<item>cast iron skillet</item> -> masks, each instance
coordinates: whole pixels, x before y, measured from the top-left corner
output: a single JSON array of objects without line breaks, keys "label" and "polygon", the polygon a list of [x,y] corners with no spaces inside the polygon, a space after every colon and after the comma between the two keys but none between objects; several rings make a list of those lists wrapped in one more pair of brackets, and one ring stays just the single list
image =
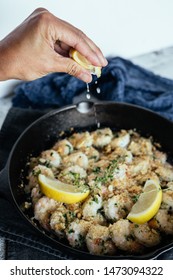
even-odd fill
[{"label": "cast iron skillet", "polygon": [[76,130],[95,129],[97,128],[96,121],[100,123],[101,127],[110,127],[114,129],[132,129],[134,128],[144,136],[153,136],[155,141],[161,143],[163,151],[168,152],[170,160],[173,158],[173,123],[157,114],[142,108],[123,103],[106,102],[93,104],[92,102],[82,102],[77,105],[73,105],[57,110],[51,112],[42,117],[27,128],[17,141],[12,149],[7,166],[8,170],[9,183],[12,195],[17,206],[17,207],[24,217],[36,231],[42,232],[47,241],[51,242],[60,250],[79,259],[131,259],[151,259],[168,250],[173,248],[173,238],[166,238],[158,246],[151,248],[144,254],[140,256],[126,255],[121,254],[116,256],[107,257],[107,256],[102,257],[94,256],[85,251],[77,250],[70,247],[65,241],[63,242],[54,237],[48,233],[43,233],[41,228],[31,222],[27,214],[22,211],[21,205],[26,199],[23,189],[18,187],[21,183],[21,170],[24,169],[24,176],[27,171],[25,169],[26,163],[29,155],[37,156],[42,151],[51,147],[57,139],[60,132],[67,131],[72,127]]}]

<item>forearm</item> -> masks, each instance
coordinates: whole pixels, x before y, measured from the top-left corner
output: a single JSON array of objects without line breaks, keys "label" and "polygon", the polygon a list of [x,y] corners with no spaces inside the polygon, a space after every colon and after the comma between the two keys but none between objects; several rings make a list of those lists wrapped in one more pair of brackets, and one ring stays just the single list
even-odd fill
[{"label": "forearm", "polygon": [[[14,56],[13,50],[9,49],[7,44],[5,40],[1,40],[3,41],[0,41],[0,81],[8,80],[9,79],[18,78],[17,75],[17,71],[15,55]],[[15,73],[15,69],[16,67],[16,71]]]}]

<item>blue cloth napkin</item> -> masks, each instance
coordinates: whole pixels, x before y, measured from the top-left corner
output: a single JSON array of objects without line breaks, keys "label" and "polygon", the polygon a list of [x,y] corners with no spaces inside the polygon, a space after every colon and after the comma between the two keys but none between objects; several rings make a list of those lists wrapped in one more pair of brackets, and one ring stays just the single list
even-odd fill
[{"label": "blue cloth napkin", "polygon": [[[156,75],[149,71],[132,63],[132,62],[119,57],[109,58],[107,67],[103,68],[101,77],[96,81],[95,77],[90,86],[91,94],[100,100],[123,102],[130,103],[145,107],[163,115],[173,121],[173,81]],[[31,82],[25,82],[17,86],[15,90],[15,95],[13,99],[13,106],[15,107],[41,109],[50,108],[55,108],[66,105],[71,104],[75,96],[79,95],[86,90],[86,84],[83,82],[67,74],[59,73],[54,73]],[[97,90],[98,87],[101,90]]]}]

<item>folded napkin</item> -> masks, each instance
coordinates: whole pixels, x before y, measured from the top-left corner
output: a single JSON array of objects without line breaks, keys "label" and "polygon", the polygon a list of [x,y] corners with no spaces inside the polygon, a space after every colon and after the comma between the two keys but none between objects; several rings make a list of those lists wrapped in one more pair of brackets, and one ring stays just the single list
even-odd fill
[{"label": "folded napkin", "polygon": [[[76,79],[65,74],[59,74],[55,73],[32,82],[21,83],[15,90],[15,95],[13,99],[13,106],[19,108],[12,108],[9,112],[0,133],[0,169],[4,168],[1,172],[0,177],[0,236],[5,237],[8,243],[6,255],[13,259],[73,259],[73,256],[61,251],[57,245],[57,248],[50,242],[37,233],[23,220],[13,204],[7,181],[7,173],[5,167],[4,167],[13,144],[24,128],[51,108],[55,108],[72,103],[74,98],[86,90],[86,86],[83,82]],[[97,82],[94,80],[90,87],[92,95],[101,100],[111,100],[121,102],[127,102],[143,106],[151,109],[173,120],[173,108],[172,104],[173,98],[173,81],[154,75],[153,73],[133,64],[129,61],[119,58],[111,58],[109,62],[108,66],[103,69],[102,75]],[[160,259],[173,259],[173,250],[170,250],[158,257]]]},{"label": "folded napkin", "polygon": [[[143,68],[138,66],[127,60],[117,57],[108,59],[108,66],[103,68],[101,77],[95,83],[95,78],[90,85],[91,94],[99,100],[105,100],[121,102],[126,102],[142,106],[155,111],[172,120],[173,120],[173,81],[153,74],[153,73]],[[55,73],[34,81],[21,84],[15,90],[15,96],[13,100],[13,106],[24,108],[35,108],[39,109],[46,108],[56,108],[60,106],[71,104],[73,101],[74,97],[79,95],[86,90],[86,84],[79,80],[66,74],[59,74]]]}]

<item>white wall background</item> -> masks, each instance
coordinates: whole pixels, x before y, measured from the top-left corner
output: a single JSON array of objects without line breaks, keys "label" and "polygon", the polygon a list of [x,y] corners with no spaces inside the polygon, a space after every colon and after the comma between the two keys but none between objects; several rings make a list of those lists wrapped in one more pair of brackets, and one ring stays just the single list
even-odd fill
[{"label": "white wall background", "polygon": [[136,56],[141,54],[173,45],[173,0],[60,0],[0,0],[0,40],[9,32],[19,24],[37,7],[45,7],[57,16],[69,22],[82,30],[92,39],[97,43],[102,50],[105,56],[114,55],[119,55],[128,58]]},{"label": "white wall background", "polygon": [[173,45],[173,0],[0,0],[0,40],[13,29],[36,8],[41,6],[48,9],[57,16],[71,23],[81,29],[97,43],[101,48],[106,56],[116,54],[127,57],[131,57],[140,54],[165,47]]}]

